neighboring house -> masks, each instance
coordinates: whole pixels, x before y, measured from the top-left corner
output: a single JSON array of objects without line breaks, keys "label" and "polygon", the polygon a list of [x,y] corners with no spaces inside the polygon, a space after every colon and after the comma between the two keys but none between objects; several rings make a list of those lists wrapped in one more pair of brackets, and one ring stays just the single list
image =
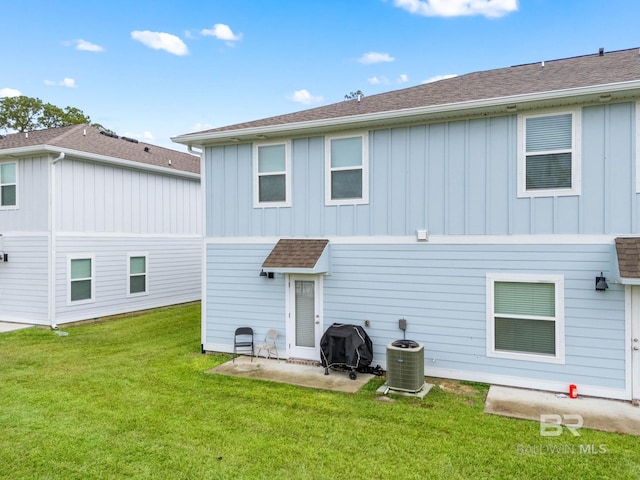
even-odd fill
[{"label": "neighboring house", "polygon": [[425,375],[565,392],[575,383],[581,394],[628,400],[640,398],[640,206],[640,50],[634,49],[528,64],[481,72],[285,115],[176,137],[175,142],[203,148],[203,184],[205,199],[205,260],[202,343],[205,351],[231,351],[235,327],[252,326],[259,338],[270,328],[279,329],[282,356],[319,359],[318,344],[323,331],[335,321],[363,325],[374,342],[374,363],[385,365],[386,345],[403,336],[398,319],[407,319],[406,338],[425,344]]},{"label": "neighboring house", "polygon": [[117,136],[87,125],[70,126],[0,136],[0,261],[0,321],[5,321],[54,326],[65,323],[197,300],[201,297],[202,213],[200,191],[199,157]]}]

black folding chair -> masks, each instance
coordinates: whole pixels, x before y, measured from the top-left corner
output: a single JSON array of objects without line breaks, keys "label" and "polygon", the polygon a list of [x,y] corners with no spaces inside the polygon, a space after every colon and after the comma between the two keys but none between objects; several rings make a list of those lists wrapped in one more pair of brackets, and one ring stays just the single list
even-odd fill
[{"label": "black folding chair", "polygon": [[233,355],[232,363],[236,362],[234,361],[238,353],[238,349],[245,349],[250,348],[251,361],[253,361],[254,353],[254,348],[253,329],[249,327],[240,327],[235,330],[234,338]]}]

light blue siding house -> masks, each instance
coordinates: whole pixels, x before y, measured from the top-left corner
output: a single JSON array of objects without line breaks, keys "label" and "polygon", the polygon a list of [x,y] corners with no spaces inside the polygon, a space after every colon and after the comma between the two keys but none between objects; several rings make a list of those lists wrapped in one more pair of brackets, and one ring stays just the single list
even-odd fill
[{"label": "light blue siding house", "polygon": [[198,157],[108,133],[87,125],[71,126],[0,136],[0,321],[56,326],[60,324],[198,300],[201,296],[202,214]]},{"label": "light blue siding house", "polygon": [[174,141],[201,149],[205,209],[202,338],[203,351],[231,351],[235,327],[252,326],[259,338],[271,327],[280,331],[279,348],[284,357],[318,360],[321,334],[335,321],[363,325],[374,342],[374,363],[385,365],[387,344],[403,336],[398,319],[407,319],[406,337],[425,344],[425,375],[565,392],[575,383],[581,394],[627,400],[640,398],[640,233],[640,51],[634,49],[528,64],[468,74],[441,81],[275,117],[175,137]]}]

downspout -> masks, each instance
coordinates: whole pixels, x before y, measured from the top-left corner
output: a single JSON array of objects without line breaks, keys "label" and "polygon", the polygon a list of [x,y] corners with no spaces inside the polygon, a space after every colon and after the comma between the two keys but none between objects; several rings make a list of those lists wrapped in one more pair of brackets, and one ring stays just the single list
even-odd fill
[{"label": "downspout", "polygon": [[65,158],[65,153],[61,151],[58,156],[51,161],[50,166],[49,204],[49,209],[48,213],[49,221],[49,264],[48,268],[49,282],[48,306],[51,329],[57,329],[56,316],[56,259],[57,247],[56,214],[56,184],[55,165]]},{"label": "downspout", "polygon": [[205,181],[204,148],[200,151],[194,150],[190,143],[187,147],[188,152],[200,156],[200,190],[199,194],[200,198],[201,218],[201,226],[202,230],[201,235],[201,353],[205,354],[206,332],[206,314],[207,308],[206,293],[207,289],[206,268],[207,259],[206,258],[206,244],[205,240],[206,236],[206,200],[204,192],[205,190]]}]

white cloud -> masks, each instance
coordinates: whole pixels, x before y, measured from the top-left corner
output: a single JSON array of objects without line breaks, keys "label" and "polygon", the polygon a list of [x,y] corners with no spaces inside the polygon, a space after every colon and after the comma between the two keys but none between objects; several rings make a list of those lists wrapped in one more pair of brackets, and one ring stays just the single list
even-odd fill
[{"label": "white cloud", "polygon": [[61,86],[69,88],[77,88],[77,86],[74,79],[70,78],[64,78],[64,79],[60,81],[56,81],[46,80],[44,81],[45,85],[50,86]]},{"label": "white cloud", "polygon": [[387,53],[368,52],[358,59],[358,62],[365,64],[372,64],[386,62],[392,62],[396,59],[392,57]]},{"label": "white cloud", "polygon": [[443,75],[440,75],[432,77],[422,81],[421,83],[423,84],[430,83],[451,78],[457,77],[457,74],[447,74]]},{"label": "white cloud", "polygon": [[228,42],[238,41],[242,39],[243,36],[242,33],[238,34],[234,34],[230,27],[224,24],[219,23],[214,25],[213,29],[203,29],[200,33],[205,36],[212,36],[220,40],[224,40]]},{"label": "white cloud", "polygon": [[4,98],[21,96],[22,95],[20,91],[16,89],[10,88],[1,88],[0,91],[0,98]]},{"label": "white cloud", "polygon": [[63,45],[68,46],[75,46],[75,50],[95,52],[101,52],[105,49],[101,46],[87,41],[82,39],[78,39],[76,40],[63,42]]},{"label": "white cloud", "polygon": [[131,34],[132,39],[136,40],[153,49],[158,50],[164,50],[170,53],[180,56],[186,55],[189,53],[186,44],[178,37],[169,33],[146,31],[133,31]]},{"label": "white cloud", "polygon": [[400,75],[397,80],[397,83],[406,83],[408,80],[408,76],[405,74],[400,74]]},{"label": "white cloud", "polygon": [[482,15],[486,17],[494,18],[501,17],[518,9],[518,4],[517,0],[394,0],[394,5],[410,12],[410,13],[430,17],[435,16],[448,17],[463,16]]},{"label": "white cloud", "polygon": [[389,80],[385,77],[383,76],[377,77],[379,76],[375,76],[367,79],[368,83],[373,85],[377,85],[384,84],[384,85],[389,84]]},{"label": "white cloud", "polygon": [[286,97],[290,100],[306,105],[323,102],[324,98],[321,96],[313,96],[310,92],[304,89],[293,92],[295,93],[292,96]]}]

